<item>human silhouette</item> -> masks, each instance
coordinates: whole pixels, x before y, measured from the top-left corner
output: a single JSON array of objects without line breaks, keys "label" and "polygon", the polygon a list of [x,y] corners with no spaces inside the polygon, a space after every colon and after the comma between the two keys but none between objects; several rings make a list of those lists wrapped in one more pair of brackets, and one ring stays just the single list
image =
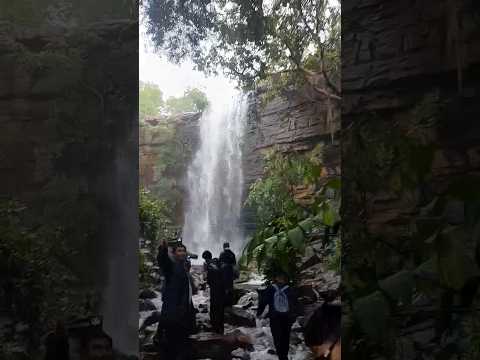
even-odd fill
[{"label": "human silhouette", "polygon": [[212,257],[211,251],[205,251],[202,255],[202,257],[205,261],[205,269],[207,276],[207,280],[210,290],[210,318],[213,331],[220,334],[224,334],[224,305],[226,292],[225,291],[225,284],[223,272],[218,259]]},{"label": "human silhouette", "polygon": [[157,258],[158,264],[164,274],[165,282],[162,291],[162,299],[163,303],[161,312],[162,324],[164,326],[166,346],[165,353],[165,358],[173,360],[188,360],[190,356],[190,348],[189,335],[194,332],[192,321],[194,315],[192,315],[193,308],[192,303],[192,289],[190,279],[188,275],[186,262],[187,250],[184,244],[178,243],[172,247],[172,259],[168,253],[168,245],[166,241],[163,241],[159,248],[159,252]]},{"label": "human silhouette", "polygon": [[278,271],[274,277],[273,283],[260,293],[257,314],[258,318],[262,315],[267,305],[269,308],[267,316],[270,320],[270,325],[275,347],[279,360],[288,360],[291,327],[295,321],[299,311],[299,305],[297,296],[295,290],[289,286],[288,275],[283,272]]}]

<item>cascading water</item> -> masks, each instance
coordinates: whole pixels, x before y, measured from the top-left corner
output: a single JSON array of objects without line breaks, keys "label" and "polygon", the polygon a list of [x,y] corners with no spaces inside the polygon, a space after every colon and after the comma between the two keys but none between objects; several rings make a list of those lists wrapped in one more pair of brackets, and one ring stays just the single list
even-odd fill
[{"label": "cascading water", "polygon": [[210,99],[210,105],[200,119],[200,145],[188,170],[187,176],[188,192],[188,199],[183,230],[183,240],[194,253],[209,249],[214,256],[218,256],[224,242],[230,242],[232,250],[238,252],[243,244],[243,238],[240,223],[242,200],[243,179],[241,146],[248,106],[247,95],[240,93],[234,92],[230,95],[221,94]]}]

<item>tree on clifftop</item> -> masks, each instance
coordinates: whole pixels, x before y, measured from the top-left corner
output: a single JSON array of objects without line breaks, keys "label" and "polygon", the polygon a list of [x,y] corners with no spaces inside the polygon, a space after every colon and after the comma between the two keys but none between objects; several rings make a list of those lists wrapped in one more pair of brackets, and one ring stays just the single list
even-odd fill
[{"label": "tree on clifftop", "polygon": [[163,98],[163,94],[157,85],[150,83],[145,83],[141,81],[139,83],[139,115],[141,120],[149,116],[151,117],[160,115],[161,109],[164,104]]},{"label": "tree on clifftop", "polygon": [[187,89],[182,97],[171,97],[166,100],[166,109],[169,113],[174,114],[182,113],[187,112],[200,112],[206,109],[208,102],[206,95],[201,90],[194,88],[190,89]]},{"label": "tree on clifftop", "polygon": [[208,73],[215,72],[220,68],[246,88],[252,88],[263,81],[274,86],[294,85],[304,81],[310,84],[317,92],[335,99],[339,99],[340,89],[339,63],[340,47],[340,6],[333,0],[235,0],[230,1],[220,0],[145,0],[143,4],[146,16],[147,33],[151,36],[156,49],[166,53],[171,61],[179,62],[186,58],[190,58],[199,70]]}]

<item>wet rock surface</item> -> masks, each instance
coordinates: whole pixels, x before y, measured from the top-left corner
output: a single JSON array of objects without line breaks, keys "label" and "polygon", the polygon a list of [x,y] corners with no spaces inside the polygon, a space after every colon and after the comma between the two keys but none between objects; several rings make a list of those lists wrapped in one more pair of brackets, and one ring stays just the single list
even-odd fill
[{"label": "wet rock surface", "polygon": [[[211,332],[209,313],[209,291],[203,279],[201,266],[192,266],[192,275],[199,289],[198,293],[193,296],[194,305],[198,311],[196,316],[198,333],[191,337],[194,354],[194,359],[227,360],[231,359],[254,360],[279,360],[276,355],[268,319],[257,319],[255,315],[258,304],[258,290],[264,286],[264,281],[259,276],[235,283],[235,305],[225,313],[225,335],[219,335]],[[311,266],[306,257],[299,288],[305,315],[298,318],[292,329],[290,342],[291,346],[289,360],[304,360],[309,358],[310,351],[304,343],[303,330],[310,316],[326,298],[338,298],[339,275],[327,270],[325,264],[321,262]],[[159,360],[158,349],[153,341],[157,326],[153,324],[145,329],[140,335],[141,351],[144,360],[152,359]],[[140,300],[149,306],[155,305],[156,311],[140,311],[140,326],[148,316],[155,315],[161,308],[161,294],[153,289],[153,293],[147,292],[151,297],[154,293],[155,298]]]},{"label": "wet rock surface", "polygon": [[144,289],[140,292],[139,297],[141,299],[153,299],[157,297],[157,295],[154,290],[150,289]]},{"label": "wet rock surface", "polygon": [[225,322],[230,325],[242,327],[256,327],[255,317],[252,313],[242,307],[238,305],[234,305],[230,310],[225,312]]}]

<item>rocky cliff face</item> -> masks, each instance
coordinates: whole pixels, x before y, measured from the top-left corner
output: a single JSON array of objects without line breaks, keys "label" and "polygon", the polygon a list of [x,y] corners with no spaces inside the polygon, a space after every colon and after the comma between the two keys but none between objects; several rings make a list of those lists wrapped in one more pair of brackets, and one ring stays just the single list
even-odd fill
[{"label": "rocky cliff face", "polygon": [[139,162],[140,184],[151,191],[160,199],[167,200],[173,209],[176,225],[181,226],[183,222],[183,202],[186,191],[185,181],[188,166],[199,143],[199,125],[200,113],[188,113],[165,118],[153,118],[147,119],[141,124],[139,134]]},{"label": "rocky cliff face", "polygon": [[[480,115],[478,76],[480,69],[480,36],[478,24],[479,7],[475,1],[397,1],[393,2],[349,0],[342,2],[343,35],[342,42],[342,85],[343,95],[342,128],[346,130],[342,141],[343,211],[343,244],[342,281],[346,290],[348,304],[365,295],[365,288],[399,272],[419,265],[408,261],[408,254],[416,253],[416,260],[435,254],[440,248],[424,248],[420,219],[425,222],[425,207],[436,199],[444,198],[453,184],[479,174],[480,123],[476,120]],[[419,306],[408,309],[411,316],[400,315],[403,323],[389,329],[396,354],[389,353],[388,358],[441,357],[448,353],[448,344],[443,341],[442,326],[452,319],[428,315],[423,320],[416,317],[422,307],[448,306],[449,290],[443,290],[431,296],[417,296],[412,304]],[[443,222],[433,227],[440,230],[443,223],[463,227],[469,206],[467,198],[452,205],[442,216]],[[374,296],[357,305],[367,305],[378,310],[382,299]],[[377,339],[375,351],[386,354],[385,341],[370,333],[369,339]],[[354,345],[347,340],[345,348],[354,357],[367,349],[354,350]],[[385,334],[387,324],[372,325]],[[461,319],[457,316],[455,325],[460,332]],[[391,313],[386,321],[393,321],[396,315]],[[464,246],[469,247],[474,245],[466,241]],[[419,256],[419,248],[426,252]]]},{"label": "rocky cliff face", "polygon": [[[279,96],[265,104],[260,103],[259,94],[250,96],[250,107],[245,136],[243,155],[245,184],[244,191],[245,195],[248,194],[248,189],[263,173],[263,162],[265,151],[276,147],[284,153],[294,152],[300,153],[312,150],[318,144],[324,144],[324,157],[329,174],[340,174],[340,149],[337,137],[340,129],[338,104],[331,102],[332,114],[331,120],[328,114],[329,108],[326,99],[312,93],[307,87],[298,91],[286,91],[283,96]],[[255,229],[253,214],[247,207],[243,213],[245,228],[248,233]]]},{"label": "rocky cliff face", "polygon": [[[300,91],[290,91],[262,105],[257,94],[251,94],[243,147],[244,193],[246,197],[250,185],[263,174],[263,162],[265,151],[276,147],[283,152],[304,152],[312,150],[317,144],[324,144],[324,156],[329,174],[340,174],[340,150],[338,138],[339,126],[339,116],[334,116],[329,122],[328,115],[327,99],[310,94],[307,88]],[[186,171],[199,142],[199,124],[200,114],[185,114],[166,119],[147,119],[140,129],[140,183],[164,198],[176,193],[171,202],[175,204],[177,225],[183,225],[183,210],[182,199],[186,190],[184,184]],[[253,231],[255,227],[253,214],[246,208],[242,216],[246,233]],[[334,114],[338,114],[338,108],[333,102],[332,107]],[[168,165],[165,157],[176,159]]]}]

